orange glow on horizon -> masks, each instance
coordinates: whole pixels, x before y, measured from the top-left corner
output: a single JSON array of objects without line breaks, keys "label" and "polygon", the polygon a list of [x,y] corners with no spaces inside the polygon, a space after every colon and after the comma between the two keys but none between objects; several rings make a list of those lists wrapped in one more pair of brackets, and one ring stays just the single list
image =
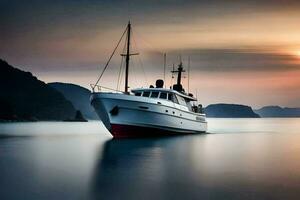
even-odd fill
[{"label": "orange glow on horizon", "polygon": [[296,53],[296,56],[300,58],[300,51],[299,49]]}]

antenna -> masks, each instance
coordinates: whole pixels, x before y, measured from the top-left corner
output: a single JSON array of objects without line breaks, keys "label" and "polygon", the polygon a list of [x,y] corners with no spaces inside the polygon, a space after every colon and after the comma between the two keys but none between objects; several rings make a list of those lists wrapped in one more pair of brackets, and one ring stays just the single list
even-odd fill
[{"label": "antenna", "polygon": [[190,81],[189,82],[190,78],[190,56],[188,56],[188,81],[187,79],[188,83],[187,82],[188,86],[188,92],[189,94]]},{"label": "antenna", "polygon": [[166,88],[165,78],[166,66],[166,53],[164,53],[164,72],[163,76],[164,84],[164,88]]}]

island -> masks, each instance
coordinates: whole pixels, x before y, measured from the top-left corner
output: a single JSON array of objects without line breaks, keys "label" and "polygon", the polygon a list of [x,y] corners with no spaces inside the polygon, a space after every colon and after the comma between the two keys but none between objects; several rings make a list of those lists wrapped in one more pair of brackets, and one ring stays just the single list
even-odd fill
[{"label": "island", "polygon": [[204,112],[205,112],[207,117],[218,118],[259,118],[260,116],[254,112],[250,106],[235,104],[227,104],[221,103],[219,104],[211,104],[204,108]]}]

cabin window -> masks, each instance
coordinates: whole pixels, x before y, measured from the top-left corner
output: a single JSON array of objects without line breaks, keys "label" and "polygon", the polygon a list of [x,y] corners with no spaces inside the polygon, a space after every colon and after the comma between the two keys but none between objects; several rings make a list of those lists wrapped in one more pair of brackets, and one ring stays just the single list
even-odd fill
[{"label": "cabin window", "polygon": [[177,98],[180,105],[187,106],[186,102],[184,98],[178,95],[176,95]]},{"label": "cabin window", "polygon": [[167,99],[167,93],[166,92],[162,92],[161,91],[160,96],[159,98],[163,99]]},{"label": "cabin window", "polygon": [[135,96],[141,96],[142,93],[141,92],[137,92],[136,91]]},{"label": "cabin window", "polygon": [[172,101],[172,100],[173,96],[172,98],[173,94],[172,93],[168,93],[168,100]]},{"label": "cabin window", "polygon": [[153,98],[157,98],[159,94],[159,92],[152,92],[150,97]]},{"label": "cabin window", "polygon": [[178,104],[178,100],[177,100],[175,95],[172,93],[168,93],[168,100],[169,100],[173,102]]},{"label": "cabin window", "polygon": [[146,91],[145,93],[144,91],[142,96],[145,97],[149,97],[150,96],[150,92]]},{"label": "cabin window", "polygon": [[187,101],[186,104],[188,108],[189,111],[193,111],[192,105],[191,101]]}]

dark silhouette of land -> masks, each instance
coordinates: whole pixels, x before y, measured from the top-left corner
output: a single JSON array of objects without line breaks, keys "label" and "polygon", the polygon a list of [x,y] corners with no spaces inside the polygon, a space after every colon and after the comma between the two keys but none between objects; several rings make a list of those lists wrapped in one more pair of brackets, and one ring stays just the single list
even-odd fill
[{"label": "dark silhouette of land", "polygon": [[77,110],[80,110],[84,118],[91,119],[95,119],[93,120],[99,119],[97,115],[94,110],[90,104],[90,100],[91,91],[81,86],[69,83],[64,83],[57,82],[53,83],[48,83],[48,85],[49,85],[63,94],[65,98],[71,102]]},{"label": "dark silhouette of land", "polygon": [[212,105],[208,105],[204,110],[207,116],[207,117],[224,118],[259,118],[260,116],[258,114],[254,113],[251,107],[250,106],[233,104],[210,104]]},{"label": "dark silhouette of land", "polygon": [[6,62],[0,59],[0,119],[3,120],[29,121],[44,120],[62,120],[74,117],[76,110],[70,101],[69,101],[59,92],[45,83],[39,80],[29,72],[25,72],[13,67]]},{"label": "dark silhouette of land", "polygon": [[283,108],[279,106],[266,106],[254,111],[262,117],[300,117],[300,108],[289,108],[287,107]]}]

